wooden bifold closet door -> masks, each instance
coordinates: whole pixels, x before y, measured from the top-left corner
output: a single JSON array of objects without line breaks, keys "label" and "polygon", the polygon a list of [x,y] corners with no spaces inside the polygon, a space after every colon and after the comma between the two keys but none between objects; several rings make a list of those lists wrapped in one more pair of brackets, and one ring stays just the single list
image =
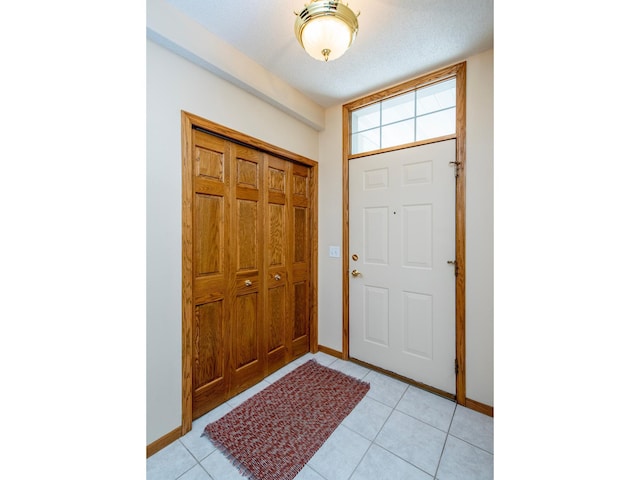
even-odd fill
[{"label": "wooden bifold closet door", "polygon": [[183,205],[183,213],[191,211],[183,228],[183,269],[183,346],[191,364],[183,367],[185,378],[191,376],[191,402],[183,397],[183,408],[191,404],[192,417],[186,419],[183,411],[183,430],[194,419],[260,381],[268,375],[311,349],[312,325],[313,219],[314,197],[313,168],[197,129],[192,129],[183,167],[183,200],[191,199],[191,206]]}]

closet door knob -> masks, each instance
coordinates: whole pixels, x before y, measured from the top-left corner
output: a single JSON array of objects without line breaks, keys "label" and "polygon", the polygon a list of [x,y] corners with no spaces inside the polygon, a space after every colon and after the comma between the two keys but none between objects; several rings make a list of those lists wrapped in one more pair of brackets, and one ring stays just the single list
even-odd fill
[{"label": "closet door knob", "polygon": [[249,287],[253,285],[252,284],[251,280],[245,280],[245,286]]},{"label": "closet door knob", "polygon": [[281,278],[282,277],[278,274],[274,274],[276,275],[274,277],[276,281],[279,281]]}]

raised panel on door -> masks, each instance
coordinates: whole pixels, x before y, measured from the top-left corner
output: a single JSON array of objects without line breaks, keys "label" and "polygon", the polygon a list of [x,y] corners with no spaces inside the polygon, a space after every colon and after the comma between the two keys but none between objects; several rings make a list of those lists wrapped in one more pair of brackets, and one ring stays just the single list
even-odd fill
[{"label": "raised panel on door", "polygon": [[193,300],[192,363],[193,414],[195,419],[226,400],[228,381],[225,351],[228,347],[228,303],[225,299],[227,295],[227,273],[225,235],[225,223],[228,217],[225,201],[225,185],[229,151],[227,142],[194,130],[193,135],[194,162],[193,167]]},{"label": "raised panel on door", "polygon": [[246,366],[251,365],[259,361],[258,331],[259,311],[258,293],[254,291],[253,292],[240,294],[236,297],[234,317],[233,343],[235,347],[234,352],[233,365],[237,372],[242,370]]},{"label": "raised panel on door", "polygon": [[390,321],[389,314],[389,289],[383,287],[363,285],[364,311],[364,322],[363,331],[364,341],[376,344],[381,347],[389,347],[389,325]]},{"label": "raised panel on door", "polygon": [[293,338],[294,342],[308,342],[309,326],[308,286],[308,281],[304,280],[293,284],[293,300],[294,306],[293,329]]},{"label": "raised panel on door", "polygon": [[206,304],[196,306],[196,314],[194,318],[194,363],[197,367],[194,371],[194,383],[196,390],[201,387],[217,381],[221,380],[224,374],[224,368],[222,352],[223,342],[222,314],[224,300],[220,300]]},{"label": "raised panel on door", "polygon": [[269,320],[265,323],[266,335],[267,373],[272,373],[286,364],[286,331],[287,309],[287,289],[285,284],[281,284],[274,286],[268,286],[266,317]]},{"label": "raised panel on door", "polygon": [[230,309],[231,324],[230,339],[230,396],[235,395],[261,380],[265,372],[264,333],[262,328],[263,310],[262,264],[263,260],[262,240],[263,236],[263,211],[261,193],[262,153],[242,146],[232,145],[232,170],[230,199],[232,206],[232,217],[229,244],[232,271],[229,279],[232,305]]},{"label": "raised panel on door", "polygon": [[194,419],[210,410],[212,405],[220,404],[226,399],[227,385],[225,376],[224,345],[225,347],[224,314],[225,307],[223,298],[206,304],[196,305],[195,310],[193,328],[193,347],[192,351],[193,365],[193,390],[194,398],[193,411]]},{"label": "raised panel on door", "polygon": [[434,350],[433,295],[429,294],[402,291],[402,311],[403,315],[402,320],[404,329],[403,350],[407,353],[429,361],[435,360],[433,354]]},{"label": "raised panel on door", "polygon": [[205,194],[195,193],[195,217],[194,228],[195,232],[194,251],[194,272],[197,279],[206,276],[223,275],[223,258],[225,251],[223,247],[224,239],[224,197]]},{"label": "raised panel on door", "polygon": [[289,314],[288,302],[289,294],[289,277],[290,251],[287,241],[287,235],[291,224],[289,210],[291,189],[289,182],[291,170],[289,162],[267,155],[265,162],[265,182],[267,213],[265,220],[265,264],[267,289],[264,326],[266,339],[267,373],[271,373],[285,365],[288,359],[287,350],[287,318]]}]

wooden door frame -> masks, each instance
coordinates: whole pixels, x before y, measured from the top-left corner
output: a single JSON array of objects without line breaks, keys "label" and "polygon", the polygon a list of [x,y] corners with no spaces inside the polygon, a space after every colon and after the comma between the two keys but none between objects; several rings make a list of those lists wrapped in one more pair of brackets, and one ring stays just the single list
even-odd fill
[{"label": "wooden door frame", "polygon": [[192,129],[196,127],[232,142],[240,144],[286,160],[304,165],[310,168],[310,228],[311,256],[309,276],[309,346],[312,353],[318,352],[318,310],[317,306],[318,290],[317,286],[318,270],[318,162],[294,153],[187,112],[181,110],[182,188],[182,415],[181,436],[191,431],[193,419],[192,404],[193,399],[192,382],[192,373],[193,309],[193,185],[193,156]]},{"label": "wooden door frame", "polygon": [[[456,352],[455,365],[457,370],[455,399],[458,404],[466,406],[466,371],[465,258],[466,232],[466,62],[461,62],[392,87],[366,96],[343,105],[343,280],[343,327],[342,358],[346,360],[350,358],[349,351],[349,237],[349,160],[393,150],[421,145],[455,138],[457,170],[455,209],[455,257],[457,272],[455,287],[455,336]],[[364,154],[351,155],[350,132],[350,113],[355,109],[449,78],[456,78],[456,134],[411,144],[368,152]]]}]

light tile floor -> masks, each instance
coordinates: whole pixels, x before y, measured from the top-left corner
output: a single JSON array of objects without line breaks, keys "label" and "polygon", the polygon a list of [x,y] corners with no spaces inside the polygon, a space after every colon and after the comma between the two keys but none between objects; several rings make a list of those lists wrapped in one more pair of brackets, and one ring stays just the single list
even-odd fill
[{"label": "light tile floor", "polygon": [[190,432],[147,459],[147,480],[244,480],[242,476],[202,433],[206,425],[219,418],[250,397],[311,358],[315,359],[321,364],[367,381],[372,386],[366,396],[333,433],[297,476],[295,480],[428,480],[484,480],[493,478],[493,419],[443,398],[351,362],[344,361],[322,353],[305,355],[270,376],[255,386],[228,401],[195,421]]}]

